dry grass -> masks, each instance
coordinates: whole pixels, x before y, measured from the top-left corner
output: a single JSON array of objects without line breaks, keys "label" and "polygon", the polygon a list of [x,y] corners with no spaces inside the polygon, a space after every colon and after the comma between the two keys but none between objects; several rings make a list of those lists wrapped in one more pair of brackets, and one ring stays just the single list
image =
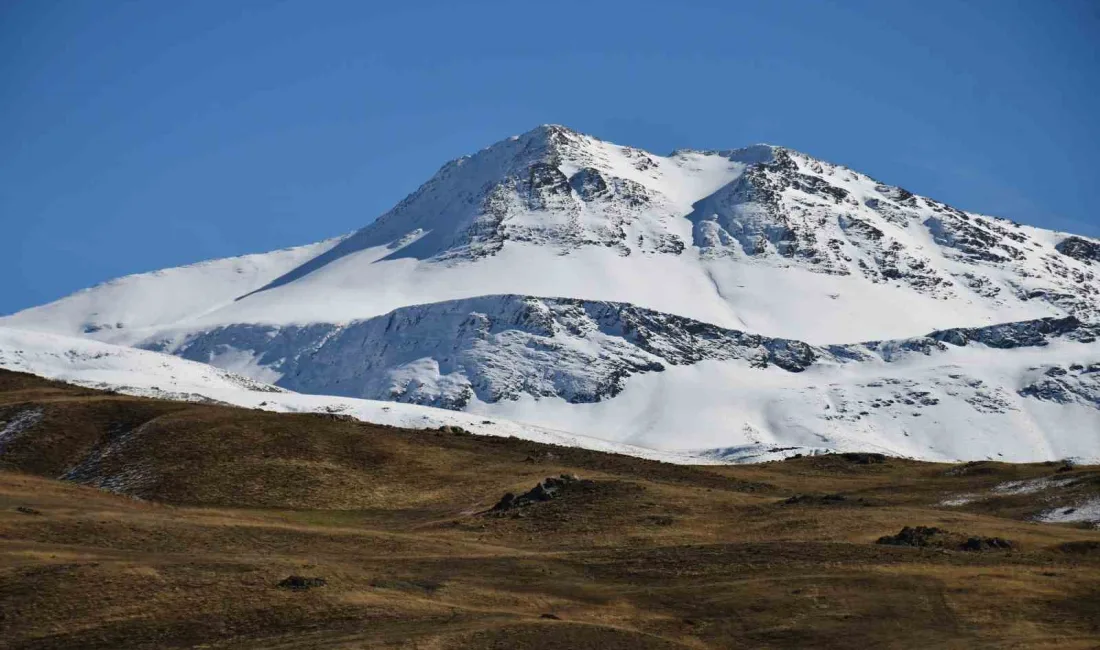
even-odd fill
[{"label": "dry grass", "polygon": [[[996,496],[990,490],[1006,481],[1048,477],[1077,479],[1067,490],[1097,492],[1097,468],[990,463],[956,466],[900,461],[864,465],[831,456],[744,467],[682,467],[515,440],[394,429],[307,415],[291,416],[109,395],[0,371],[0,422],[33,408],[43,411],[39,424],[4,444],[0,475],[0,643],[11,648],[366,648],[657,648],[818,647],[831,648],[992,647],[1091,648],[1100,643],[1100,532],[1081,527],[1035,524],[1026,518],[1047,506],[1048,493]],[[873,541],[908,524],[1013,540],[1014,551],[976,552],[879,546]],[[554,500],[501,516],[485,513],[505,491],[526,490],[545,476],[571,472],[592,480]],[[297,592],[275,586],[290,574],[326,578],[326,586]],[[55,479],[77,465],[80,480],[121,494]],[[961,508],[936,505],[962,493],[982,496]],[[844,500],[814,498],[839,493]],[[786,503],[795,493],[811,497]]]}]

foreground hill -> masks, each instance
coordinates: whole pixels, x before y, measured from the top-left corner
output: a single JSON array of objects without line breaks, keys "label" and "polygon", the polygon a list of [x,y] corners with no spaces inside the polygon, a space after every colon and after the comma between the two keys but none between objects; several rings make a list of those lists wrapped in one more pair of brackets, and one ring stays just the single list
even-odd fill
[{"label": "foreground hill", "polygon": [[806,457],[752,466],[684,466],[508,438],[376,426],[321,414],[284,414],[120,395],[62,384],[19,373],[0,372],[0,619],[5,648],[132,648],[215,647],[264,648],[451,648],[1006,647],[1091,648],[1100,640],[1100,531],[1100,468],[1056,463],[1025,465],[999,463],[931,464],[859,454]]}]

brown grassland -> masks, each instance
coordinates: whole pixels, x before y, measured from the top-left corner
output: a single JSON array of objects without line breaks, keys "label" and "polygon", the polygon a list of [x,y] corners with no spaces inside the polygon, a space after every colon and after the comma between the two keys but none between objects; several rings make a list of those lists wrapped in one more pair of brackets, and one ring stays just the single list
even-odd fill
[{"label": "brown grassland", "polygon": [[[0,646],[8,648],[670,648],[1100,648],[1100,531],[1081,525],[1035,523],[1029,519],[1057,499],[1100,494],[1100,467],[986,462],[954,465],[892,459],[867,463],[831,454],[752,466],[688,467],[504,438],[383,427],[319,415],[289,415],[122,396],[0,371],[0,466]],[[917,524],[1011,541],[1013,548],[965,551],[949,544],[917,548],[876,544],[878,538]],[[552,500],[504,512],[488,512],[505,492],[524,492],[549,475],[581,476]],[[1016,495],[992,492],[999,483],[1044,477],[1069,480],[1055,488]],[[291,590],[278,585],[290,575],[324,578],[325,585]],[[978,495],[964,506],[936,505],[961,495]]]}]

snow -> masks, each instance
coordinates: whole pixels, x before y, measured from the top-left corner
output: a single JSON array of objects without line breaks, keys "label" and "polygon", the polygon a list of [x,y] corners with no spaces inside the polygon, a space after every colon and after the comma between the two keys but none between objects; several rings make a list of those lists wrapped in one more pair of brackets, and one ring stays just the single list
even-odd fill
[{"label": "snow", "polygon": [[943,507],[960,507],[973,502],[981,498],[979,495],[969,494],[966,494],[944,500],[936,504]]},{"label": "snow", "polygon": [[[476,434],[514,437],[543,443],[575,447],[675,463],[714,464],[718,461],[685,453],[663,452],[496,418],[408,404],[293,393],[206,365],[163,354],[77,338],[0,327],[0,368],[32,374],[94,388],[115,390],[129,395],[191,401],[211,401],[249,408],[280,412],[341,413],[366,422],[417,429],[433,429],[445,425],[462,427]],[[27,428],[35,416],[33,411],[7,423],[0,440]]]},{"label": "snow", "polygon": [[122,277],[78,292],[58,301],[23,311],[16,315],[0,319],[0,325],[25,328],[70,335],[85,334],[98,339],[110,341],[130,339],[129,329],[153,328],[198,318],[204,314],[232,304],[235,298],[261,286],[332,247],[339,240],[326,240],[315,244],[261,254],[207,261],[187,266]]},{"label": "snow", "polygon": [[[751,444],[823,448],[840,451],[877,451],[892,455],[935,461],[998,459],[1008,462],[1029,462],[1073,457],[1087,463],[1100,461],[1100,409],[1085,404],[1052,405],[1025,398],[1005,388],[1018,385],[1020,373],[1034,364],[1078,357],[1073,343],[1032,350],[951,349],[949,363],[938,357],[914,356],[900,362],[815,367],[801,373],[789,373],[777,368],[750,371],[739,361],[708,361],[632,377],[617,398],[590,404],[570,404],[560,399],[524,399],[472,405],[470,411],[568,430],[599,431],[602,437],[627,444],[681,450],[702,450]],[[927,391],[939,402],[932,406],[872,406],[911,388]]]},{"label": "snow", "polygon": [[1045,523],[1070,523],[1085,522],[1100,525],[1100,498],[1094,498],[1079,502],[1070,506],[1061,506],[1047,510],[1037,516],[1036,520]]},{"label": "snow", "polygon": [[8,422],[0,422],[0,454],[13,441],[20,437],[25,431],[34,427],[42,420],[44,414],[42,409],[37,408],[32,408],[18,412]]},{"label": "snow", "polygon": [[1067,486],[1080,480],[1075,478],[1054,479],[1047,477],[1042,478],[1007,482],[998,485],[993,488],[993,492],[1002,495],[1014,495],[1031,494]]}]

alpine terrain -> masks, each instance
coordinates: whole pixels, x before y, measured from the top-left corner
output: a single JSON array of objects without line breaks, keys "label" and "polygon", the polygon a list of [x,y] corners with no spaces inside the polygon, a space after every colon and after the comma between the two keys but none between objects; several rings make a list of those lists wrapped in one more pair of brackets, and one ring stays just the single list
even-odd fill
[{"label": "alpine terrain", "polygon": [[305,246],[124,277],[0,320],[0,366],[102,387],[279,410],[329,410],[407,426],[418,418],[490,433],[555,440],[671,460],[747,461],[826,451],[868,451],[928,460],[1100,460],[1100,241],[971,213],[787,148],[768,145],[713,151],[679,150],[665,156],[605,142],[560,126],[543,126],[448,163],[397,206],[350,235]]}]

